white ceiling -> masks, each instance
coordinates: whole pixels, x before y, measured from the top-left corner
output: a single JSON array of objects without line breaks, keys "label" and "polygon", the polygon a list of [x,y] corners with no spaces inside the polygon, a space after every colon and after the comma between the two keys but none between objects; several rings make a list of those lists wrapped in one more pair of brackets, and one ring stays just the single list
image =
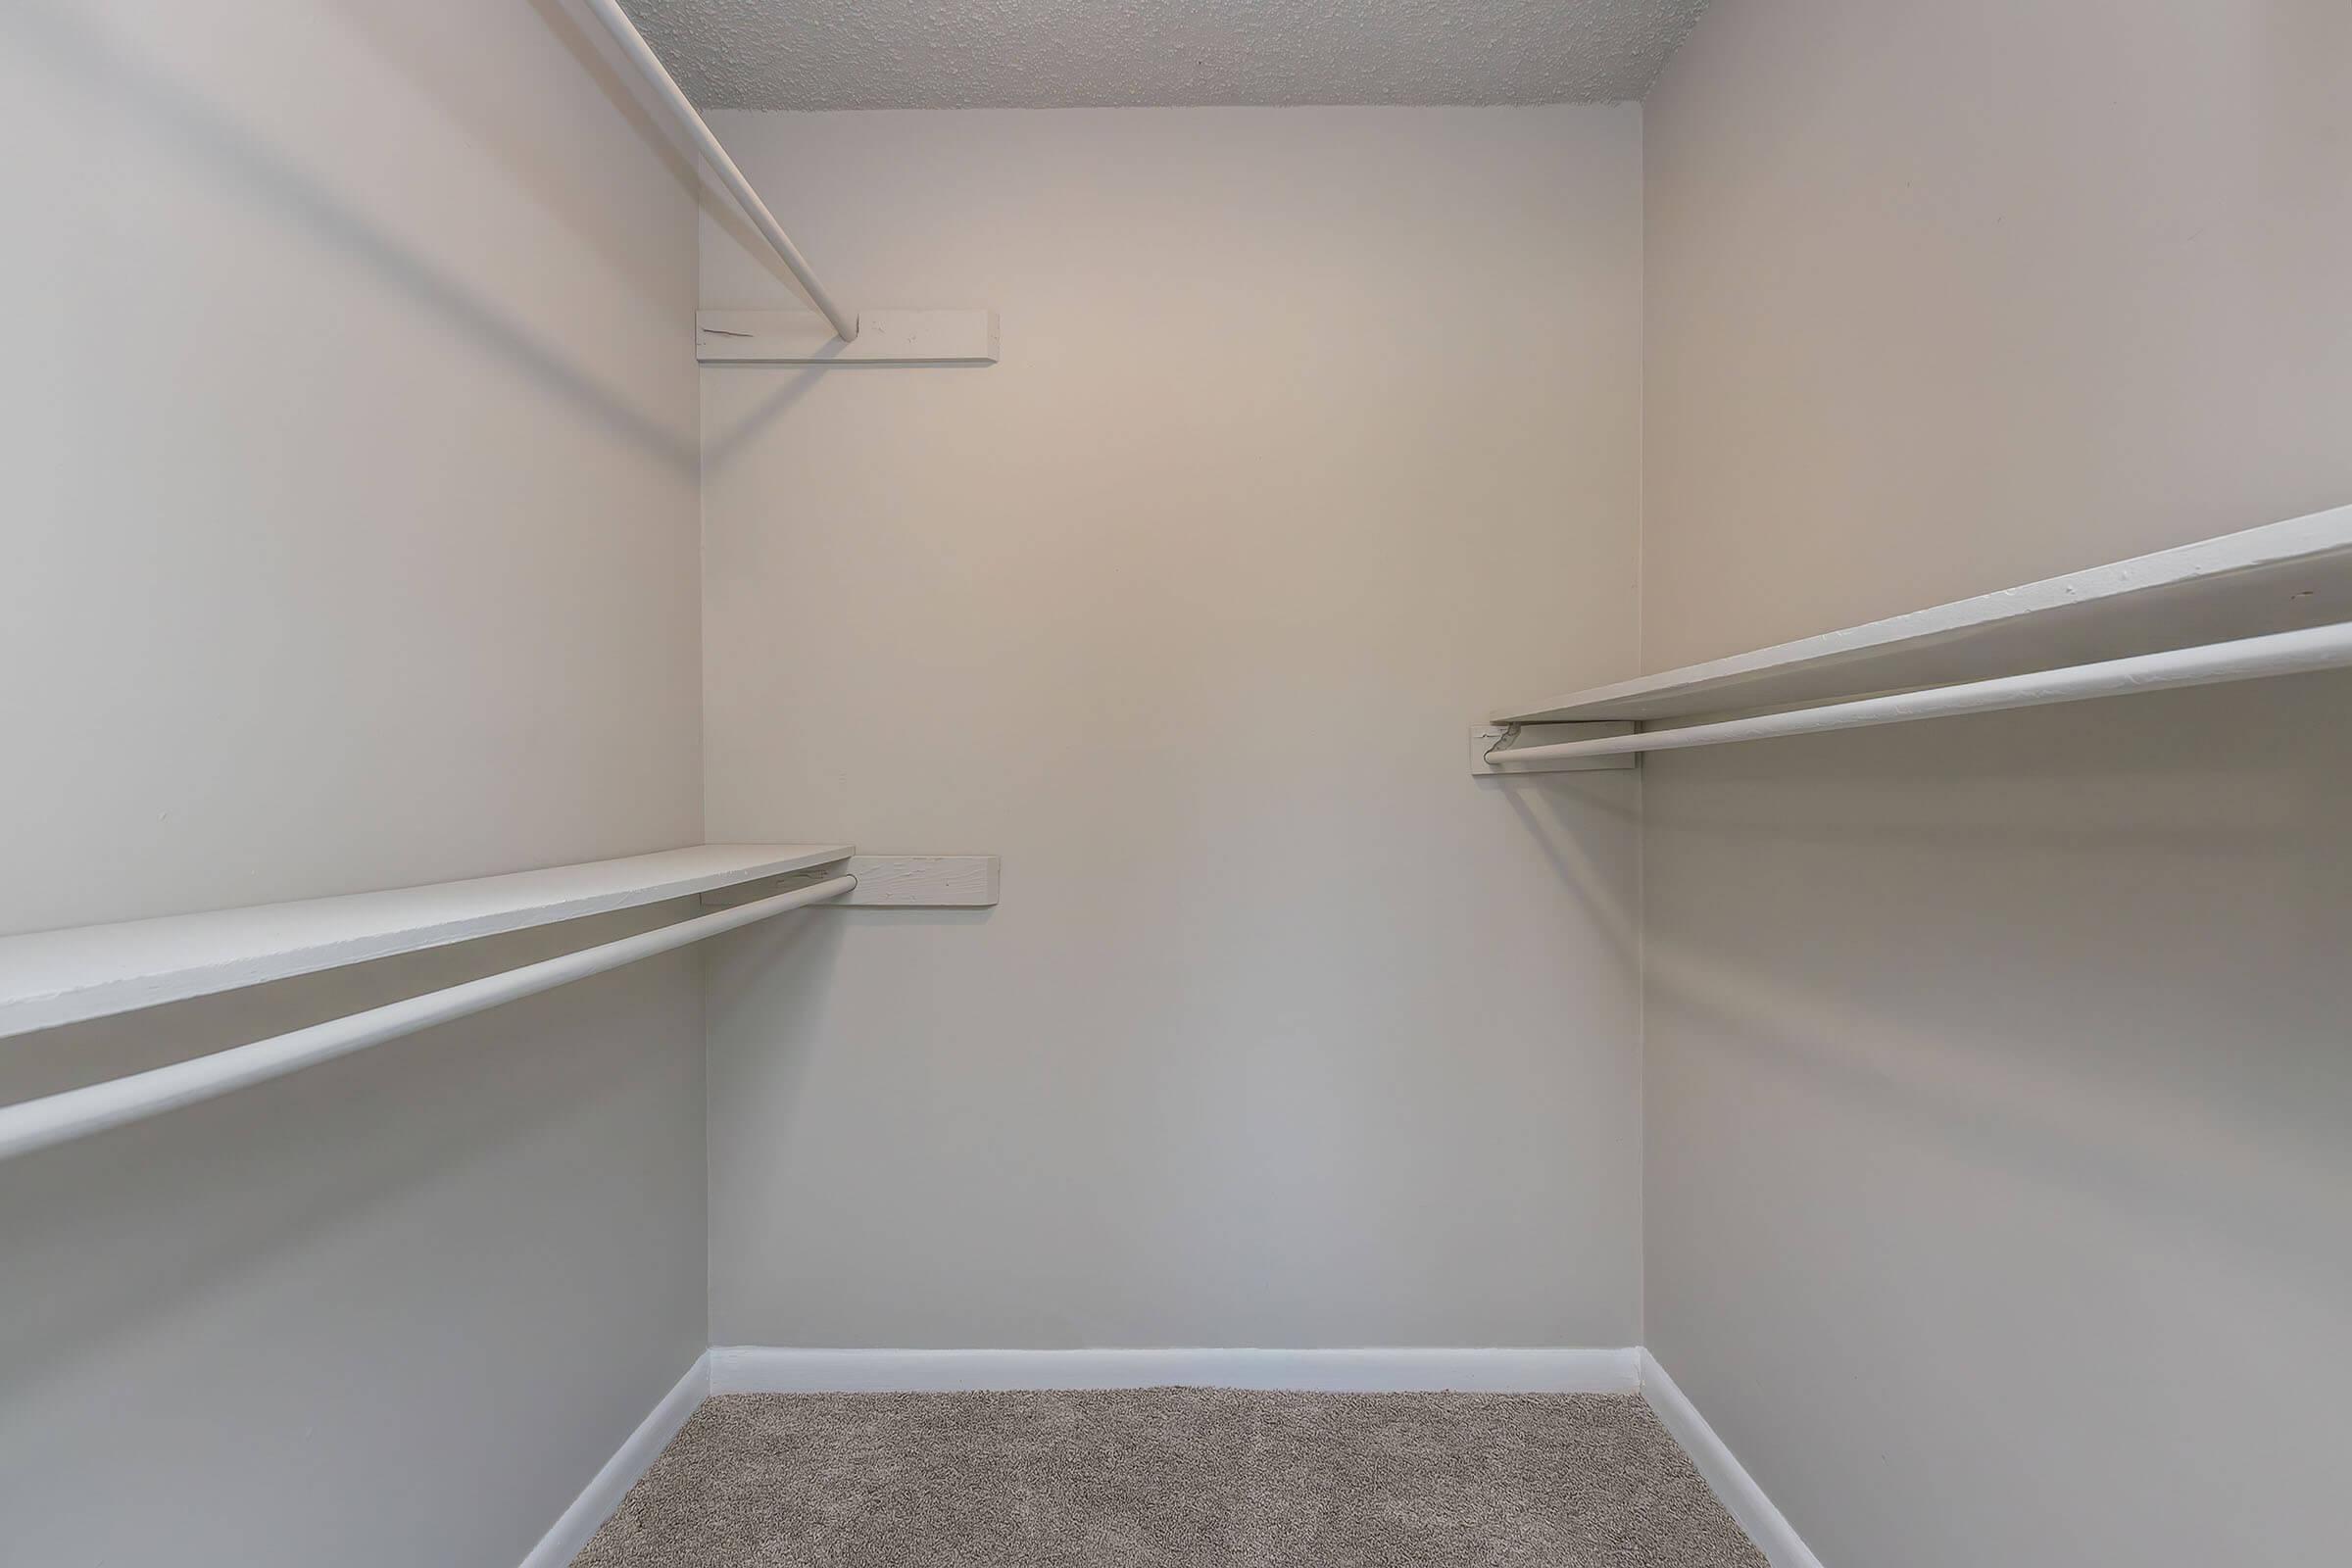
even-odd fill
[{"label": "white ceiling", "polygon": [[627,8],[693,100],[709,108],[823,109],[1174,105],[1467,104],[1611,101],[1641,97],[1707,0],[624,0]]}]

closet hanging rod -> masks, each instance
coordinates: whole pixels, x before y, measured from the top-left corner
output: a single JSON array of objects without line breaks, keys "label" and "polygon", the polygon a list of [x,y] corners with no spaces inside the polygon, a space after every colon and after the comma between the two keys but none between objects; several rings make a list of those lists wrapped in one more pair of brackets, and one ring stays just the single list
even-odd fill
[{"label": "closet hanging rod", "polygon": [[858,888],[857,876],[839,875],[791,891],[217,1053],[0,1107],[0,1160],[188,1105],[723,933],[801,907],[845,896]]},{"label": "closet hanging rod", "polygon": [[1487,763],[1546,762],[1801,735],[2352,666],[2352,622],[2347,622],[1740,718],[1514,749],[1499,744],[1486,753]]},{"label": "closet hanging rod", "polygon": [[845,343],[858,338],[858,318],[836,302],[815,277],[807,261],[616,0],[585,0],[590,11],[600,20],[653,89],[673,120],[720,178],[750,220]]}]

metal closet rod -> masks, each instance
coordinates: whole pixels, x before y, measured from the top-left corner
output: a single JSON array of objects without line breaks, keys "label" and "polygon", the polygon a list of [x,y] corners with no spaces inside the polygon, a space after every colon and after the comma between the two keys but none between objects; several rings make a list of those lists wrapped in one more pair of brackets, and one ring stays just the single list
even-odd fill
[{"label": "metal closet rod", "polygon": [[0,1107],[0,1159],[22,1154],[216,1097],[671,950],[800,907],[846,895],[858,885],[856,876],[844,874],[784,893],[252,1043],[116,1079]]},{"label": "metal closet rod", "polygon": [[2352,666],[2352,623],[2341,623],[1742,718],[1517,749],[1494,748],[1486,756],[1491,765],[1678,749],[1864,727]]},{"label": "metal closet rod", "polygon": [[589,10],[601,21],[658,96],[679,128],[686,134],[843,341],[855,340],[858,329],[858,318],[835,301],[814,276],[807,261],[616,0],[585,0]]}]

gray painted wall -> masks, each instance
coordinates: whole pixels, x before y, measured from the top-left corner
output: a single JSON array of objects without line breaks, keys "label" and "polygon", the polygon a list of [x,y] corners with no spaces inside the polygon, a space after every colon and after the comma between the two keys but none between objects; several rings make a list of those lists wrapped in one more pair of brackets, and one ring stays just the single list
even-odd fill
[{"label": "gray painted wall", "polygon": [[[2340,1486],[2352,1324],[2352,681],[2339,674],[1652,759],[1646,777],[1646,1342],[1831,1567],[2331,1562],[2342,1555]],[[1937,6],[1925,0],[1721,0],[1648,101],[1646,656],[1656,667],[2352,501],[2352,323],[2341,261],[2352,249],[2352,12],[2329,2]]]},{"label": "gray painted wall", "polygon": [[[987,915],[858,912],[729,940],[710,952],[712,1311],[716,1342],[817,1346],[1630,1345],[1639,1329],[1639,1075],[1631,927],[1637,802],[1631,774],[1475,782],[1463,763],[1466,725],[1503,692],[1633,667],[1639,486],[1640,112],[1620,109],[722,115],[717,125],[828,278],[867,306],[997,306],[1004,361],[982,370],[705,371],[709,814],[713,836],[832,835],[871,849],[1000,851],[1004,903]],[[786,297],[730,234],[705,223],[705,302],[760,306]]]},{"label": "gray painted wall", "polygon": [[[1,932],[479,874],[695,842],[701,820],[692,187],[557,6],[23,1],[0,9],[0,185],[10,217],[0,285],[19,306],[0,380],[11,493],[0,534]],[[687,954],[612,974],[255,1090],[0,1167],[0,1518],[12,1563],[395,1567],[514,1564],[706,1344],[699,962]],[[625,921],[434,955],[0,1046],[0,1100],[255,1037],[606,934]]]},{"label": "gray painted wall", "polygon": [[699,605],[693,367],[679,356],[680,308],[691,308],[693,188],[569,19],[554,0],[501,5],[24,0],[0,17],[0,132],[12,148],[0,285],[29,303],[0,373],[13,485],[0,577],[7,735],[39,764],[8,767],[0,791],[15,830],[0,840],[0,933],[422,882],[678,846],[699,832]]}]

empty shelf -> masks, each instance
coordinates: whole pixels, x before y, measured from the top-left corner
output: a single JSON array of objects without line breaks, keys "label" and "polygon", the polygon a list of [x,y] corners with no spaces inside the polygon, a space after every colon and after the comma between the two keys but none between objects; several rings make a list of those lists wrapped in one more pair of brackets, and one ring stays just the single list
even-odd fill
[{"label": "empty shelf", "polygon": [[666,901],[847,859],[855,851],[848,845],[743,844],[700,846],[620,858],[416,887],[43,932],[0,939],[0,1036],[13,1035],[425,949]]},{"label": "empty shelf", "polygon": [[2352,507],[2345,507],[1768,648],[1499,710],[1495,724],[1529,724],[1595,720],[1647,722],[1740,710],[1784,708],[1977,681],[2352,621]]}]

